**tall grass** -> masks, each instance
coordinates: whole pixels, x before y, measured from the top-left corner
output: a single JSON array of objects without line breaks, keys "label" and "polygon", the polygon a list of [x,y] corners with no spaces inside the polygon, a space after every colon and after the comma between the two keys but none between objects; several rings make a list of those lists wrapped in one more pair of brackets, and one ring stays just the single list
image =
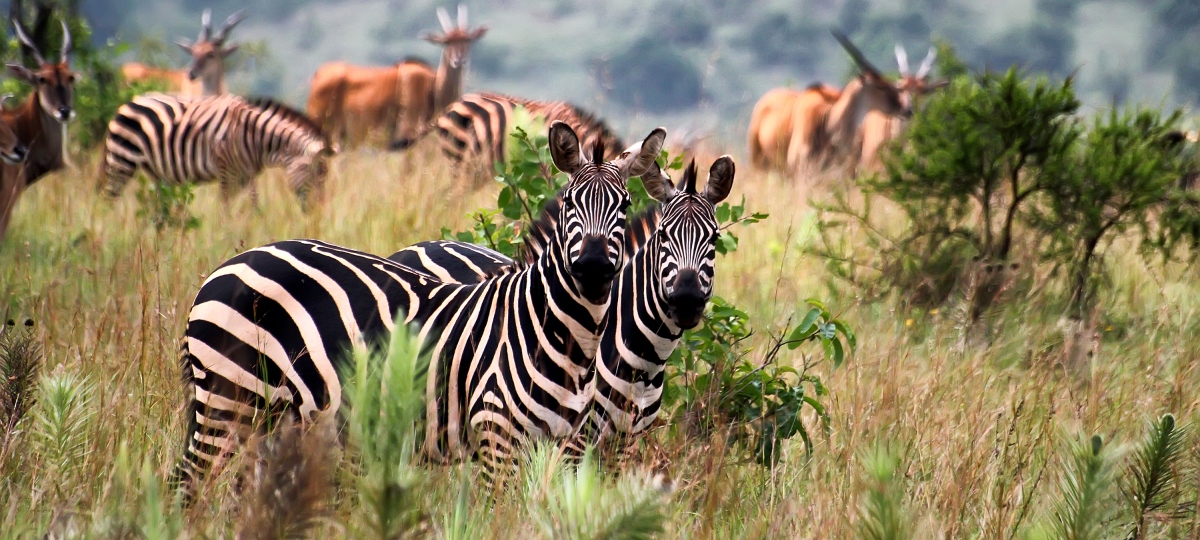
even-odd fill
[{"label": "tall grass", "polygon": [[[1197,425],[1200,381],[1200,281],[1191,267],[1143,262],[1128,239],[1118,239],[1108,274],[1114,286],[1100,296],[1094,352],[1080,374],[1054,366],[1063,333],[1056,327],[1067,298],[1061,277],[1045,270],[1003,304],[989,340],[966,346],[952,313],[899,309],[893,298],[867,303],[839,284],[829,284],[821,262],[802,255],[813,239],[809,198],[828,196],[827,187],[802,188],[742,166],[734,196],[745,193],[748,209],[772,214],[768,220],[740,231],[740,250],[717,261],[716,293],[746,310],[755,329],[765,330],[805,316],[805,299],[817,295],[858,333],[858,352],[836,371],[827,361],[811,369],[827,386],[828,433],[810,415],[811,458],[799,439],[783,444],[781,460],[773,469],[729,459],[728,442],[720,430],[702,437],[660,428],[640,443],[636,455],[661,457],[678,489],[659,503],[664,538],[853,538],[862,532],[860,506],[876,488],[900,500],[907,530],[916,538],[1026,538],[1063,499],[1073,433],[1098,433],[1115,453],[1108,501],[1115,505],[1109,531],[1124,536],[1134,524],[1127,495],[1130,463],[1148,432],[1146,419],[1172,412],[1178,426]],[[198,186],[190,210],[199,223],[195,229],[156,228],[141,217],[134,193],[109,204],[94,193],[95,155],[75,156],[80,170],[47,177],[23,196],[0,252],[0,311],[16,320],[35,319],[31,344],[43,349],[44,367],[32,381],[36,400],[15,434],[0,482],[0,524],[0,538],[21,538],[72,529],[85,536],[173,537],[235,537],[262,503],[256,482],[282,477],[267,469],[255,477],[256,451],[249,451],[210,484],[209,492],[194,509],[175,509],[163,480],[182,450],[185,400],[178,349],[188,308],[206,274],[239,251],[281,238],[314,237],[379,254],[470,226],[467,213],[496,199],[492,186],[476,191],[459,182],[428,140],[409,154],[351,153],[334,161],[330,202],[312,214],[303,214],[278,170],[259,178],[261,201],[257,212],[244,196],[223,205],[215,186]],[[421,476],[405,496],[420,503],[410,531],[417,537],[527,539],[545,534],[522,489],[479,494],[473,468],[412,462],[397,471]],[[332,486],[311,503],[287,502],[287,508],[309,508],[303,534],[322,538],[356,537],[366,508],[357,478],[366,470],[352,441],[331,446]],[[1188,538],[1196,515],[1183,513],[1200,491],[1200,441],[1192,430],[1179,433],[1168,504],[1144,511],[1150,537]],[[60,426],[74,444],[52,445],[34,432],[35,412],[46,406],[43,374],[79,389]],[[897,458],[890,482],[878,483],[864,475],[864,460],[884,440]],[[779,362],[803,367],[807,348],[782,353]],[[767,346],[766,331],[747,340],[752,349]],[[540,503],[532,508],[551,523],[552,510]],[[569,470],[560,480],[577,483],[580,470]],[[612,489],[622,476],[595,480]],[[303,483],[293,493],[313,493]]]}]

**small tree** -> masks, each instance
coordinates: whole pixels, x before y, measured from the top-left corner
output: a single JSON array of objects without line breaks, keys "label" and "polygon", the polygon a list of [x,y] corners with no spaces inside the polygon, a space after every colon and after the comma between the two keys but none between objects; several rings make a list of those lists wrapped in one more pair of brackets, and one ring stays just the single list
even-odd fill
[{"label": "small tree", "polygon": [[1071,318],[1086,319],[1093,308],[1097,270],[1103,259],[1103,244],[1126,231],[1135,228],[1147,232],[1153,228],[1154,212],[1175,188],[1183,173],[1180,158],[1169,150],[1167,136],[1180,117],[1178,111],[1164,119],[1155,111],[1137,110],[1098,117],[1086,137],[1068,159],[1057,164],[1068,168],[1056,176],[1057,182],[1049,188],[1046,204],[1036,207],[1030,221],[1046,235],[1048,242],[1042,256],[1052,261],[1066,261],[1070,268],[1069,303]]},{"label": "small tree", "polygon": [[[1072,116],[1079,107],[1070,78],[1057,85],[1044,80],[1023,81],[1014,68],[1003,74],[983,73],[970,80],[958,79],[943,93],[933,98],[913,119],[904,137],[905,151],[886,159],[886,174],[862,180],[868,203],[858,207],[842,194],[832,204],[820,205],[823,246],[816,251],[831,261],[834,275],[862,284],[862,269],[874,269],[885,288],[907,290],[909,304],[927,308],[943,304],[972,261],[1003,264],[1012,261],[1021,213],[1037,195],[1058,184],[1067,167],[1064,162],[1081,131]],[[872,222],[870,199],[876,195],[897,204],[907,219],[908,227],[897,235]],[[849,251],[846,242],[829,234],[852,223],[866,230],[869,255]],[[972,306],[972,313],[980,313],[985,306]]]}]

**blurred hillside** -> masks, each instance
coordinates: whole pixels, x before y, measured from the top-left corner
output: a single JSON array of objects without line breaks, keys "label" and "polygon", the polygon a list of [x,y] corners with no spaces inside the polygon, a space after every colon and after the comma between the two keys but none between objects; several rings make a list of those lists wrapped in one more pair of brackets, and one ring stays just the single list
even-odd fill
[{"label": "blurred hillside", "polygon": [[[1003,68],[1013,64],[1061,78],[1077,68],[1080,94],[1091,111],[1118,102],[1138,102],[1156,106],[1189,106],[1200,100],[1200,2],[1194,0],[676,0],[497,0],[468,2],[472,22],[491,28],[473,52],[467,90],[489,90],[536,98],[568,100],[602,114],[622,132],[641,131],[653,125],[715,133],[724,141],[739,142],[756,98],[772,87],[824,81],[844,85],[851,63],[829,34],[831,26],[845,30],[883,71],[895,71],[894,44],[903,43],[915,68],[933,39],[946,39],[973,68]],[[233,34],[246,51],[231,81],[234,92],[274,94],[302,106],[311,74],[323,61],[342,60],[365,64],[389,64],[412,54],[436,64],[440,50],[419,38],[437,27],[435,7],[455,8],[449,1],[418,0],[86,0],[80,7],[93,23],[97,45],[111,39],[132,44],[125,56],[182,66],[184,55],[169,43],[178,37],[195,38],[202,9],[212,7],[216,25],[235,9],[249,8],[249,17]]]}]

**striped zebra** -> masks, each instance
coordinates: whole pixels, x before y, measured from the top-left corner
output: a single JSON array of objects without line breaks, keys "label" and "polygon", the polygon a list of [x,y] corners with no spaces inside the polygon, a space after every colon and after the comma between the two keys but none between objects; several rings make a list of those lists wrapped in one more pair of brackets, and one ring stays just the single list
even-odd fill
[{"label": "striped zebra", "polygon": [[530,267],[474,284],[447,283],[379,257],[312,240],[283,241],[239,254],[215,270],[200,288],[189,315],[184,346],[185,374],[194,386],[185,454],[174,478],[189,487],[233,448],[234,439],[262,414],[288,412],[306,420],[338,411],[342,387],[338,374],[349,348],[380,343],[391,332],[395,315],[404,314],[403,323],[420,327],[417,336],[429,357],[424,454],[436,463],[478,457],[489,472],[514,466],[513,446],[538,437],[566,438],[582,420],[591,387],[595,347],[622,252],[625,211],[630,203],[625,180],[644,173],[660,152],[666,133],[660,128],[610,162],[602,162],[603,147],[594,147],[592,160],[584,158],[575,132],[559,121],[550,127],[551,154],[556,166],[571,176],[561,193],[561,215],[546,232],[552,238]]},{"label": "striped zebra", "polygon": [[247,99],[234,95],[193,98],[160,94],[148,94],[136,97],[120,107],[108,126],[101,172],[103,188],[110,197],[117,197],[139,167],[159,183],[174,183],[219,181],[225,200],[249,185],[252,201],[257,205],[257,191],[252,181],[264,167],[286,167],[289,184],[304,204],[311,190],[320,200],[328,170],[327,159],[336,152],[320,129],[303,114],[283,104],[267,98]]},{"label": "striped zebra", "polygon": [[[642,179],[651,195],[662,203],[643,214],[631,217],[627,226],[625,253],[631,256],[613,285],[611,302],[599,341],[596,386],[587,421],[572,446],[610,441],[620,445],[649,428],[660,411],[666,361],[680,341],[683,330],[697,326],[714,289],[716,242],[720,232],[714,208],[730,194],[736,169],[732,158],[724,155],[712,164],[704,192],[697,192],[695,162],[685,170],[680,189],[656,166]],[[529,264],[527,260],[513,261],[486,248],[454,241],[422,242],[392,255],[388,259],[447,280],[471,283]],[[535,251],[546,242],[530,237],[527,244]],[[542,219],[552,218],[556,209],[550,205]]]},{"label": "striped zebra", "polygon": [[611,160],[624,145],[604,121],[568,103],[538,101],[492,93],[467,94],[445,108],[435,122],[440,145],[444,153],[453,161],[478,165],[490,173],[492,164],[507,159],[507,144],[514,127],[521,127],[530,132],[531,125],[521,125],[528,122],[547,124],[557,121],[562,121],[572,126],[579,134],[585,147],[593,146],[601,140],[611,153],[604,157]]}]

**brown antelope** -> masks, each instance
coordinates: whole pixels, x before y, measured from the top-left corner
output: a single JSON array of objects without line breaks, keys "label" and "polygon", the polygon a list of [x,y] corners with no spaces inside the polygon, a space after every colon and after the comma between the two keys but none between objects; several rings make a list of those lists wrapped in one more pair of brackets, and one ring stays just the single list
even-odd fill
[{"label": "brown antelope", "polygon": [[[69,68],[71,37],[67,26],[63,22],[63,42],[58,62],[47,62],[33,40],[29,38],[19,20],[13,18],[13,25],[20,43],[30,50],[38,65],[34,71],[18,63],[7,64],[10,73],[34,87],[35,91],[19,106],[14,109],[0,111],[0,122],[10,127],[20,144],[25,146],[24,163],[18,166],[4,165],[0,190],[0,238],[3,238],[13,210],[21,193],[44,175],[63,168],[67,123],[76,115],[73,106],[73,87],[79,76]],[[10,161],[9,157],[18,157],[15,153],[3,159]]]},{"label": "brown antelope", "polygon": [[488,27],[468,28],[466,7],[459,5],[457,27],[443,8],[436,10],[443,33],[426,35],[425,39],[444,48],[436,73],[428,64],[415,60],[406,60],[391,67],[361,67],[342,62],[334,62],[321,65],[313,77],[306,111],[334,140],[341,139],[353,144],[361,144],[368,136],[370,131],[383,128],[391,149],[405,149],[427,132],[435,115],[462,95],[464,74],[471,46],[486,33]]},{"label": "brown antelope", "polygon": [[[901,133],[908,120],[900,116],[886,114],[878,110],[871,110],[866,116],[861,127],[861,153],[858,167],[860,171],[875,172],[882,170],[881,153],[889,142]],[[936,55],[936,49],[931,47],[915,74],[910,73],[905,49],[897,43],[895,52],[900,74],[900,78],[895,85],[910,103],[949,84],[947,80],[931,83],[929,77]]]},{"label": "brown antelope", "polygon": [[763,170],[786,170],[788,148],[794,131],[793,116],[797,101],[801,99],[823,98],[832,104],[842,92],[838,89],[821,83],[815,83],[803,91],[789,88],[780,88],[769,91],[756,103],[748,132],[748,141],[752,165]]},{"label": "brown antelope", "polygon": [[201,16],[202,27],[197,41],[193,43],[182,38],[175,43],[192,57],[187,70],[171,70],[155,68],[136,62],[125,63],[122,67],[122,74],[127,82],[143,80],[157,80],[167,83],[167,92],[187,96],[208,96],[226,94],[228,91],[225,80],[225,59],[238,49],[238,43],[226,45],[229,32],[246,17],[244,9],[229,16],[217,33],[213,35],[211,24],[211,10],[206,9]]},{"label": "brown antelope", "polygon": [[911,97],[874,67],[854,45],[840,32],[834,31],[833,35],[850,55],[859,69],[859,73],[841,92],[832,103],[821,93],[809,90],[796,101],[793,113],[794,127],[789,145],[787,159],[788,169],[801,178],[814,178],[831,171],[846,172],[846,168],[852,169],[860,157],[858,146],[859,129],[868,113],[874,110],[891,116],[910,117],[912,110]]}]

